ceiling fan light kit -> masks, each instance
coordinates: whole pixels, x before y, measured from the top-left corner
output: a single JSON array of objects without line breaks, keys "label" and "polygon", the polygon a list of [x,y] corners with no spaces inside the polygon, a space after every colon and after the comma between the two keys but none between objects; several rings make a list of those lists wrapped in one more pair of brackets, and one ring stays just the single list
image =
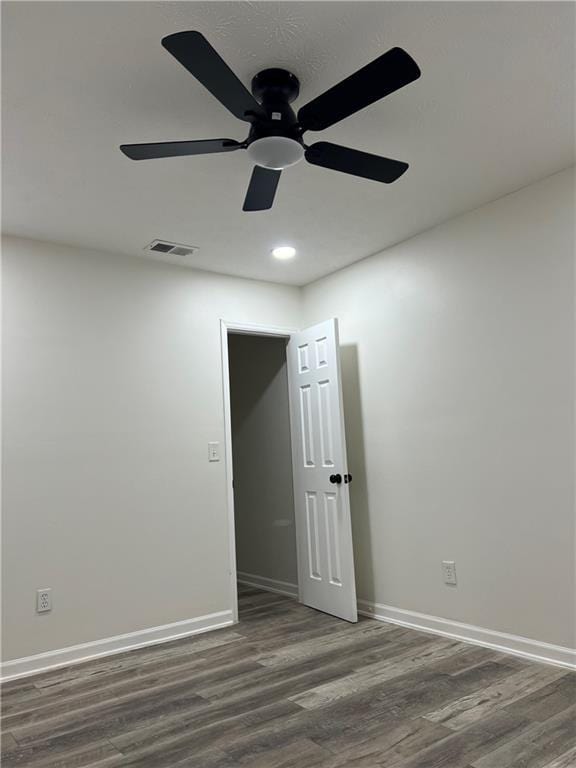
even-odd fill
[{"label": "ceiling fan light kit", "polygon": [[250,124],[248,136],[243,143],[232,139],[218,139],[123,145],[119,148],[128,157],[135,160],[225,152],[245,149],[255,164],[243,207],[244,211],[266,210],[272,207],[281,172],[305,158],[310,164],[385,183],[392,183],[408,169],[407,163],[374,155],[327,142],[318,142],[307,146],[303,138],[304,132],[324,130],[415,80],[420,76],[420,70],[412,58],[402,48],[393,48],[294,112],[290,104],[299,96],[300,84],[295,75],[281,68],[270,68],[258,73],[252,80],[250,93],[200,32],[187,31],[170,35],[162,40],[162,45],[237,118]]},{"label": "ceiling fan light kit", "polygon": [[247,146],[247,150],[248,154],[254,163],[262,167],[277,170],[282,170],[299,162],[304,158],[305,150],[303,145],[294,139],[282,136],[268,136],[255,139]]}]

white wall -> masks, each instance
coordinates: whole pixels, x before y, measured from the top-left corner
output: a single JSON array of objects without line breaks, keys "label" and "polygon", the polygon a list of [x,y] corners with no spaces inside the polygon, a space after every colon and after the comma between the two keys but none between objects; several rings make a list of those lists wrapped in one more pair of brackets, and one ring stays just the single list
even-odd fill
[{"label": "white wall", "polygon": [[[225,463],[208,464],[207,441],[224,441],[219,319],[287,326],[298,325],[299,297],[297,289],[214,275],[141,260],[9,238],[4,241],[4,487],[3,560],[4,658],[9,659],[194,617],[230,608]],[[54,607],[51,614],[35,615],[35,589],[52,586]]]},{"label": "white wall", "polygon": [[[284,326],[306,325],[336,315],[340,321],[359,597],[566,646],[574,645],[574,504],[573,173],[564,172],[438,227],[303,289],[303,310],[298,289],[212,275],[146,261],[11,238],[4,240],[4,484],[3,563],[4,657],[9,659],[229,609],[225,465],[207,463],[207,441],[223,439],[219,319]],[[34,613],[35,589],[53,587],[54,612],[39,616]],[[459,578],[457,589],[442,585],[440,560],[456,559]]]},{"label": "white wall", "polygon": [[286,339],[230,334],[229,343],[231,416],[233,440],[234,489],[237,566],[239,572],[294,584],[298,582],[297,569],[292,464],[286,353]]},{"label": "white wall", "polygon": [[[359,598],[567,646],[574,647],[574,274],[574,175],[568,170],[435,228],[304,288],[304,312],[307,325],[335,315],[340,321],[349,460],[354,479],[351,488]],[[445,587],[441,581],[440,561],[455,559],[459,581],[457,588]]]}]

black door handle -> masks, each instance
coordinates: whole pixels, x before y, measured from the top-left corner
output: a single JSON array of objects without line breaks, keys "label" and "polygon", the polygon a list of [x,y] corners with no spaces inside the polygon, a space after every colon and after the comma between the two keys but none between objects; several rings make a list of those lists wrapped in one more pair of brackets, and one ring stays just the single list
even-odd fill
[{"label": "black door handle", "polygon": [[344,482],[347,484],[352,482],[352,475],[348,473],[344,475]]},{"label": "black door handle", "polygon": [[329,479],[332,484],[341,484],[342,480],[342,478],[341,474],[332,474]]}]

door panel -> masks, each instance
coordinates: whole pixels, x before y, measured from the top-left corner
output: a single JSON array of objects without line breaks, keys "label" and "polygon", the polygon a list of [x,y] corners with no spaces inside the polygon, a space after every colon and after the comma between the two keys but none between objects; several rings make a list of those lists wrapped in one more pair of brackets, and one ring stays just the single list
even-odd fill
[{"label": "door panel", "polygon": [[306,518],[307,530],[307,550],[306,557],[308,564],[308,571],[311,579],[322,580],[320,568],[320,546],[317,495],[315,492],[306,491],[305,495]]},{"label": "door panel", "polygon": [[344,482],[347,466],[341,386],[337,321],[332,319],[292,335],[288,347],[288,372],[292,433],[297,545],[301,599],[307,605],[353,622],[357,621],[356,597],[348,484]]}]

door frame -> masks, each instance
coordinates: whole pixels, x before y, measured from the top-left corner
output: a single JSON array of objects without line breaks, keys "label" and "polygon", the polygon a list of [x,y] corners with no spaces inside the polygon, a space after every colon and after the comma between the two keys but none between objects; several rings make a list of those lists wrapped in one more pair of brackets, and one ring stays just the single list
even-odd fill
[{"label": "door frame", "polygon": [[[290,339],[291,335],[300,329],[227,321],[220,318],[221,350],[222,378],[222,388],[224,412],[224,455],[226,482],[226,499],[228,534],[230,594],[233,622],[238,623],[237,567],[236,558],[235,519],[233,477],[232,431],[231,416],[229,365],[228,334],[233,333],[254,336],[259,336]],[[300,582],[298,588],[298,596],[300,600]]]}]

